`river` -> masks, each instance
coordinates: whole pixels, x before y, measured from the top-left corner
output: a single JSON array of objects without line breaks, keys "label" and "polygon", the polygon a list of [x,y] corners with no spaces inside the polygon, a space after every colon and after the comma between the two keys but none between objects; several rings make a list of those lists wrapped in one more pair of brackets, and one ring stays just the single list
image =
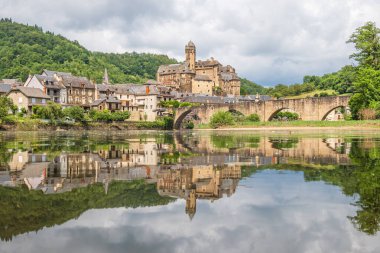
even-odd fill
[{"label": "river", "polygon": [[305,131],[204,131],[182,132],[149,131],[123,132],[28,132],[0,133],[0,252],[93,252],[325,252],[380,252],[380,132],[372,131],[327,130]]}]

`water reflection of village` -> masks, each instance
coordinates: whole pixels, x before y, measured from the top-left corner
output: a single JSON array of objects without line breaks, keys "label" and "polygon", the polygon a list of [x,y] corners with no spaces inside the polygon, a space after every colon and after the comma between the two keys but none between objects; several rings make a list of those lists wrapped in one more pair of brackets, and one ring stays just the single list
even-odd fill
[{"label": "water reflection of village", "polygon": [[234,137],[214,135],[190,135],[188,136],[176,136],[174,142],[161,144],[157,142],[155,138],[141,140],[137,138],[127,140],[128,145],[117,145],[109,144],[84,152],[72,152],[64,151],[55,156],[48,152],[44,153],[36,153],[30,150],[12,150],[13,154],[5,167],[0,170],[0,184],[8,186],[26,185],[30,189],[36,189],[41,190],[45,193],[57,193],[69,191],[95,183],[102,183],[107,193],[109,181],[118,180],[131,180],[142,179],[148,182],[157,184],[157,190],[160,195],[186,199],[186,213],[192,218],[196,211],[196,199],[207,199],[213,201],[225,196],[229,197],[235,192],[239,181],[242,176],[242,166],[252,166],[259,167],[264,165],[283,164],[299,164],[320,165],[349,164],[349,157],[350,145],[341,139],[300,138]]}]

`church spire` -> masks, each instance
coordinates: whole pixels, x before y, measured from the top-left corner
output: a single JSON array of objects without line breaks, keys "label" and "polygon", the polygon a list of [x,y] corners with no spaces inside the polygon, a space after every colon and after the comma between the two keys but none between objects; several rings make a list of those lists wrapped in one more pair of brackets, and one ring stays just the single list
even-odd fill
[{"label": "church spire", "polygon": [[103,84],[104,84],[108,85],[109,83],[109,79],[107,69],[105,68],[103,79]]}]

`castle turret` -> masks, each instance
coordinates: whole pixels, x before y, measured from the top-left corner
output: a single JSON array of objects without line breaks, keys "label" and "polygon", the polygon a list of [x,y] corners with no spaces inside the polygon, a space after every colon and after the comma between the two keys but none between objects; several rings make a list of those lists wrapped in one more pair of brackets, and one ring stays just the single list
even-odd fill
[{"label": "castle turret", "polygon": [[189,41],[187,45],[185,47],[186,63],[190,70],[194,70],[195,71],[196,52],[196,48],[194,43],[191,41]]}]

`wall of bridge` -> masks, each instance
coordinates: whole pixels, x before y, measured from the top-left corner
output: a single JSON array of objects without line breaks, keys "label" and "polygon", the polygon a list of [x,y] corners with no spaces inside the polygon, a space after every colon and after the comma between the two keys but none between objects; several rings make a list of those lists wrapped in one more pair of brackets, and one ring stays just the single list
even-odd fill
[{"label": "wall of bridge", "polygon": [[201,123],[208,124],[212,115],[219,111],[229,111],[234,110],[240,112],[246,116],[254,113],[259,115],[261,121],[270,121],[273,116],[278,112],[285,109],[289,109],[295,112],[299,115],[301,120],[310,121],[319,121],[324,119],[329,112],[339,107],[348,107],[348,104],[350,97],[346,96],[332,96],[328,97],[314,98],[292,99],[275,100],[252,102],[247,102],[236,104],[210,104],[197,107],[187,108],[177,108],[176,113],[174,126],[176,129],[180,128],[180,125],[185,116],[191,112],[199,117]]}]

